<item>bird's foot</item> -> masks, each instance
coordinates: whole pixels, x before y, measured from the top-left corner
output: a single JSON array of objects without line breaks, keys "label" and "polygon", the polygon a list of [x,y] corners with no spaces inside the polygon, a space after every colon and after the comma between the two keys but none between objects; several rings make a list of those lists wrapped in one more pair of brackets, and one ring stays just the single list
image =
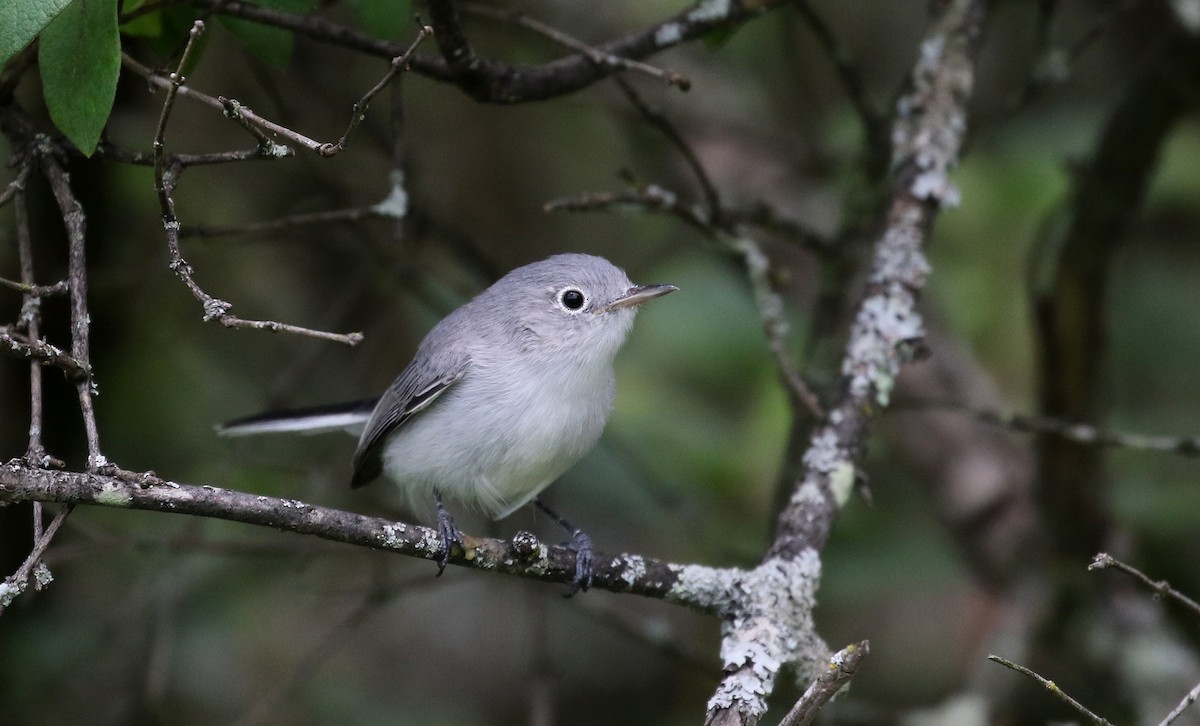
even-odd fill
[{"label": "bird's foot", "polygon": [[580,591],[587,591],[592,585],[594,574],[593,549],[590,537],[580,530],[575,530],[568,547],[576,553],[576,569],[574,578],[571,583],[565,597],[570,597]]},{"label": "bird's foot", "polygon": [[435,498],[437,510],[437,528],[441,540],[442,550],[441,554],[437,561],[439,578],[443,573],[452,556],[456,544],[460,551],[466,551],[461,532],[457,527],[453,518],[445,507],[440,494],[435,494]]}]

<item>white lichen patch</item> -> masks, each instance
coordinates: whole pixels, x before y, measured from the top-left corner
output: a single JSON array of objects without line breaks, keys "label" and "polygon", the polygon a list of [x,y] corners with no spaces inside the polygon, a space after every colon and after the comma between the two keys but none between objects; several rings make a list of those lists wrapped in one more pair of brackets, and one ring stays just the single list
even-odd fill
[{"label": "white lichen patch", "polygon": [[0,606],[5,607],[9,606],[13,601],[18,596],[24,591],[27,585],[24,579],[12,581],[6,579],[4,582],[0,582]]},{"label": "white lichen patch", "polygon": [[627,555],[612,562],[613,566],[623,566],[620,579],[632,587],[634,585],[645,576],[646,572],[645,560],[641,557],[636,555]]},{"label": "white lichen patch", "polygon": [[746,574],[745,570],[730,568],[716,568],[698,565],[671,565],[670,570],[676,575],[676,581],[665,597],[665,601],[688,605],[719,613],[726,613],[735,605],[740,594],[737,590],[738,584]]},{"label": "white lichen patch", "polygon": [[837,432],[829,427],[823,427],[814,432],[808,448],[803,456],[803,463],[805,468],[810,471],[825,473],[832,471],[844,461],[846,454],[840,446]]},{"label": "white lichen patch", "polygon": [[397,219],[402,219],[407,215],[409,199],[404,183],[404,175],[402,170],[393,170],[390,175],[390,179],[392,186],[387,198],[376,204],[373,208],[379,214]]},{"label": "white lichen patch", "polygon": [[682,28],[680,24],[676,22],[668,22],[659,27],[655,33],[654,39],[657,47],[662,48],[678,44],[682,39]]},{"label": "white lichen patch", "polygon": [[128,507],[132,501],[132,496],[124,487],[110,482],[107,482],[102,485],[100,492],[95,495],[94,500],[97,504],[108,506],[121,507]]},{"label": "white lichen patch", "polygon": [[404,543],[401,536],[406,530],[406,526],[400,523],[384,525],[381,540],[383,546],[390,549],[399,549]]},{"label": "white lichen patch", "polygon": [[775,680],[783,664],[795,664],[802,673],[811,674],[827,656],[828,649],[816,633],[812,615],[821,569],[819,557],[815,550],[807,549],[794,559],[772,558],[744,575],[737,585],[740,602],[736,614],[724,622],[721,656],[726,675],[707,705],[710,712],[735,707],[738,712],[756,719],[766,712],[766,697],[773,689]]},{"label": "white lichen patch", "polygon": [[36,588],[40,590],[50,584],[54,579],[52,572],[44,562],[39,562],[34,569],[33,574]]},{"label": "white lichen patch", "polygon": [[724,19],[729,15],[731,8],[731,0],[702,0],[697,6],[687,13],[686,18],[690,22],[705,21],[714,21]]},{"label": "white lichen patch", "polygon": [[871,296],[863,302],[855,322],[847,356],[843,362],[842,374],[849,378],[849,390],[855,397],[866,398],[873,390],[875,401],[882,407],[889,403],[896,376],[904,359],[898,350],[899,345],[924,337],[923,320],[913,307],[911,295],[901,290],[893,290],[891,295],[879,294]]}]

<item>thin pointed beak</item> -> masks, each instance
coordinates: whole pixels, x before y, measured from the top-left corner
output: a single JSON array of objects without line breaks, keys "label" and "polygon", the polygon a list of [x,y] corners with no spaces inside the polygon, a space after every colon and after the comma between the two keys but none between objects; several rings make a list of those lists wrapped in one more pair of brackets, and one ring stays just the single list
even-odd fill
[{"label": "thin pointed beak", "polygon": [[624,295],[597,309],[596,313],[629,307],[634,307],[680,289],[672,284],[655,284],[657,285],[637,286],[628,289]]}]

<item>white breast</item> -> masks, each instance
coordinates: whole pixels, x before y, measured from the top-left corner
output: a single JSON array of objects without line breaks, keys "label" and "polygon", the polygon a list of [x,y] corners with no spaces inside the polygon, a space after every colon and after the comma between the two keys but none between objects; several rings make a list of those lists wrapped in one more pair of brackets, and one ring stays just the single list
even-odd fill
[{"label": "white breast", "polygon": [[614,387],[611,359],[592,361],[588,368],[578,362],[549,359],[538,367],[514,366],[533,375],[506,375],[515,369],[511,359],[503,367],[486,355],[475,356],[467,374],[444,393],[427,411],[421,412],[394,433],[386,445],[383,460],[386,475],[399,484],[417,510],[428,506],[435,488],[453,500],[478,508],[494,518],[504,517],[531,500],[584,455],[598,440],[613,405]]}]

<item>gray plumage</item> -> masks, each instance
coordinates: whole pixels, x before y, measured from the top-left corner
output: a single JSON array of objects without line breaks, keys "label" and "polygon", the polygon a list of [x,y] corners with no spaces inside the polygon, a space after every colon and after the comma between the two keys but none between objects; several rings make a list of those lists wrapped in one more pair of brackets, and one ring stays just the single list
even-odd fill
[{"label": "gray plumage", "polygon": [[[514,270],[438,323],[421,342],[411,362],[384,393],[366,420],[353,461],[352,485],[361,486],[383,475],[395,482],[418,510],[439,493],[499,519],[525,504],[581,458],[597,442],[611,411],[615,393],[613,360],[630,331],[638,304],[676,290],[673,285],[634,286],[623,271],[601,257],[564,253]],[[289,417],[256,417],[226,426],[225,434],[299,429],[307,411]],[[360,404],[340,419],[324,409],[310,420],[326,429],[361,421],[366,409]]]},{"label": "gray plumage", "polygon": [[501,519],[529,501],[590,450],[600,436],[612,408],[615,393],[613,361],[629,332],[639,303],[675,289],[671,286],[634,287],[624,272],[601,257],[565,253],[514,270],[437,324],[420,344],[413,359],[383,395],[367,423],[354,456],[352,485],[363,485],[383,473],[398,484],[415,507],[430,501],[435,491]]}]

